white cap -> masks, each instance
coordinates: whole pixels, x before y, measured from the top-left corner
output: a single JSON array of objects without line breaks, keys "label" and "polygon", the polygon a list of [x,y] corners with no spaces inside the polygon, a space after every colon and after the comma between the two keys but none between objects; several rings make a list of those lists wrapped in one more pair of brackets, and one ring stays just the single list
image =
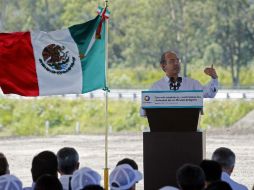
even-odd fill
[{"label": "white cap", "polygon": [[72,189],[82,189],[86,186],[91,185],[100,185],[101,177],[98,173],[90,168],[86,167],[79,169],[74,172],[71,181],[71,185]]},{"label": "white cap", "polygon": [[171,186],[165,186],[165,187],[158,189],[161,190],[180,190],[178,188]]},{"label": "white cap", "polygon": [[110,186],[111,190],[119,190],[128,189],[132,187],[136,183],[142,179],[142,175],[138,170],[134,170],[130,165],[126,164],[122,164],[118,166],[111,172],[110,177]]},{"label": "white cap", "polygon": [[22,190],[22,183],[18,178],[13,175],[7,174],[0,176],[0,189],[3,190]]}]

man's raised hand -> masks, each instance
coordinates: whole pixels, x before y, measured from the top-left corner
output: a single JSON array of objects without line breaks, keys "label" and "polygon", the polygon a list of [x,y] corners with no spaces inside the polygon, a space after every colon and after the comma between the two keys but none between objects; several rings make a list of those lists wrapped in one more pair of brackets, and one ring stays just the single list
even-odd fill
[{"label": "man's raised hand", "polygon": [[212,67],[208,67],[204,69],[204,73],[210,76],[214,79],[217,79],[218,77],[216,71],[213,67],[213,63],[211,66]]}]

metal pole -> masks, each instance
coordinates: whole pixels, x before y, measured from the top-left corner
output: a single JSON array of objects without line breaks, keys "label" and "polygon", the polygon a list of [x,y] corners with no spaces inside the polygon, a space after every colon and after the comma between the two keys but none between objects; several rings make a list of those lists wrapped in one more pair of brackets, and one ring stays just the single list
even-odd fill
[{"label": "metal pole", "polygon": [[[108,89],[106,89],[105,92],[105,128],[105,160],[104,177],[104,189],[107,190],[109,189],[109,176],[108,159]],[[108,74],[107,76],[108,70],[108,19],[106,19],[105,22],[106,31],[105,36],[105,71],[106,83],[106,87],[108,87]],[[108,0],[105,0],[105,7],[107,11],[108,5]]]},{"label": "metal pole", "polygon": [[50,122],[47,120],[46,119],[45,126],[45,136],[48,137],[49,132]]},{"label": "metal pole", "polygon": [[78,121],[77,120],[75,130],[76,134],[79,134],[80,132],[80,122]]}]

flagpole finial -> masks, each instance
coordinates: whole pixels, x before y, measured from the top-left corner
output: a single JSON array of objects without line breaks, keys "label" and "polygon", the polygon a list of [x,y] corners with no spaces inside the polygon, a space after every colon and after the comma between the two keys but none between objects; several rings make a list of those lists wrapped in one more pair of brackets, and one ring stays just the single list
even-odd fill
[{"label": "flagpole finial", "polygon": [[106,9],[108,6],[108,0],[104,0],[105,4]]}]

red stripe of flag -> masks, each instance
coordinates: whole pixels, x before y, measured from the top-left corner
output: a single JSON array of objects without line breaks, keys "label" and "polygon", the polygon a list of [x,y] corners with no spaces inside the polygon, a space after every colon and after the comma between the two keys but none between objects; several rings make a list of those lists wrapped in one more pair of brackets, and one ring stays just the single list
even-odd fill
[{"label": "red stripe of flag", "polygon": [[101,18],[102,17],[100,21],[99,25],[96,31],[96,39],[100,39],[101,37],[102,24],[105,20],[106,19],[105,14],[107,9],[105,8],[104,8],[101,14]]},{"label": "red stripe of flag", "polygon": [[0,33],[0,86],[4,93],[9,94],[7,93],[12,93],[24,95],[29,96],[39,96],[39,91],[36,72],[35,62],[34,58],[33,49],[31,42],[30,32],[17,32],[15,33]]}]

